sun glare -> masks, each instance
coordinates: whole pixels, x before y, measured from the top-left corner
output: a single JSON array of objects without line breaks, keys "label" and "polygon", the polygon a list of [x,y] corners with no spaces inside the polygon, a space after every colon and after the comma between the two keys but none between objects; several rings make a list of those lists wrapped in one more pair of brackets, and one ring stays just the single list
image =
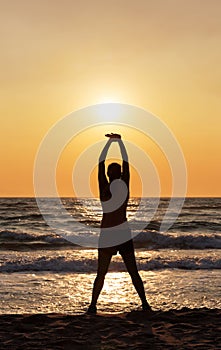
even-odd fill
[{"label": "sun glare", "polygon": [[112,103],[108,102],[110,103],[102,103],[97,105],[99,117],[104,121],[108,122],[119,121],[121,116],[123,112],[122,107],[120,103]]},{"label": "sun glare", "polygon": [[118,103],[122,102],[118,96],[118,98],[114,96],[103,96],[97,99],[97,103],[101,104],[106,103]]}]

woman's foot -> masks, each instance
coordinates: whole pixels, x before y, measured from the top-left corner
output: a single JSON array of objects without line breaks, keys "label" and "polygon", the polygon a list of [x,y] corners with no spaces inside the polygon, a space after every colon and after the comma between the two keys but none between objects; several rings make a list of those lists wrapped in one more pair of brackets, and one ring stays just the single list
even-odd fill
[{"label": "woman's foot", "polygon": [[142,303],[142,310],[145,311],[152,311],[151,307],[148,303],[147,301],[146,301]]},{"label": "woman's foot", "polygon": [[94,305],[90,305],[86,313],[89,314],[96,314],[97,310],[97,307]]}]

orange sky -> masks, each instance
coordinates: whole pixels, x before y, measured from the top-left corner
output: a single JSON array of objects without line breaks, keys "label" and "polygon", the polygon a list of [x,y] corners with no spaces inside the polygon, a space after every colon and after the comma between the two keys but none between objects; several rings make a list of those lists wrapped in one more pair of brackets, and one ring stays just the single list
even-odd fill
[{"label": "orange sky", "polygon": [[[79,108],[108,100],[139,106],[158,116],[173,131],[183,150],[187,165],[188,175],[188,196],[221,196],[221,142],[220,138],[221,124],[221,20],[221,2],[217,0],[137,0],[91,1],[57,0],[39,1],[19,0],[0,0],[1,52],[0,58],[1,70],[1,101],[0,105],[1,133],[0,143],[1,149],[0,196],[33,196],[33,165],[37,149],[41,140],[51,126],[62,117]],[[61,195],[72,195],[70,175],[74,160],[67,149],[61,158],[58,169],[58,186]],[[168,176],[168,166],[156,148],[151,154],[158,168],[162,184],[162,195],[169,195],[170,180]],[[141,190],[135,186],[132,194],[136,194]],[[133,172],[134,182],[138,181],[137,175]],[[97,136],[97,140],[101,140],[103,136]],[[96,193],[96,183],[92,187]]]}]

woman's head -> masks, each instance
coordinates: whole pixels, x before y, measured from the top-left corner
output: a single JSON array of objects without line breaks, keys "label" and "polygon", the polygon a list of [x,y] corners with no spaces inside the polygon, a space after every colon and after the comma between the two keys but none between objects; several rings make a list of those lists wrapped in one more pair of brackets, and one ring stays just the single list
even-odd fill
[{"label": "woman's head", "polygon": [[112,181],[116,179],[119,179],[121,176],[121,165],[117,163],[111,163],[108,167],[107,174],[111,182]]}]

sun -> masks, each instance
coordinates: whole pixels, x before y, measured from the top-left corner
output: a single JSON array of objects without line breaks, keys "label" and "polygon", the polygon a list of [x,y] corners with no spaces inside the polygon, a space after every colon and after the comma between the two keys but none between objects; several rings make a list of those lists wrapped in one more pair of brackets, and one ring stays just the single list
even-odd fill
[{"label": "sun", "polygon": [[123,99],[119,96],[121,95],[111,94],[107,94],[103,95],[100,95],[96,100],[98,116],[103,120],[101,121],[110,122],[120,121],[120,120],[122,113],[122,108],[121,104],[124,104]]},{"label": "sun", "polygon": [[119,102],[119,99],[112,97],[102,97],[98,99],[98,103],[114,103]]},{"label": "sun", "polygon": [[112,96],[113,97],[108,96],[110,97],[106,96],[104,96],[99,98],[98,97],[97,103],[101,104],[106,103],[118,103],[122,102],[120,98],[118,97],[119,98]]},{"label": "sun", "polygon": [[97,117],[101,118],[102,121],[109,122],[114,122],[118,121],[119,122],[123,113],[123,108],[120,102],[104,102],[97,105]]}]

